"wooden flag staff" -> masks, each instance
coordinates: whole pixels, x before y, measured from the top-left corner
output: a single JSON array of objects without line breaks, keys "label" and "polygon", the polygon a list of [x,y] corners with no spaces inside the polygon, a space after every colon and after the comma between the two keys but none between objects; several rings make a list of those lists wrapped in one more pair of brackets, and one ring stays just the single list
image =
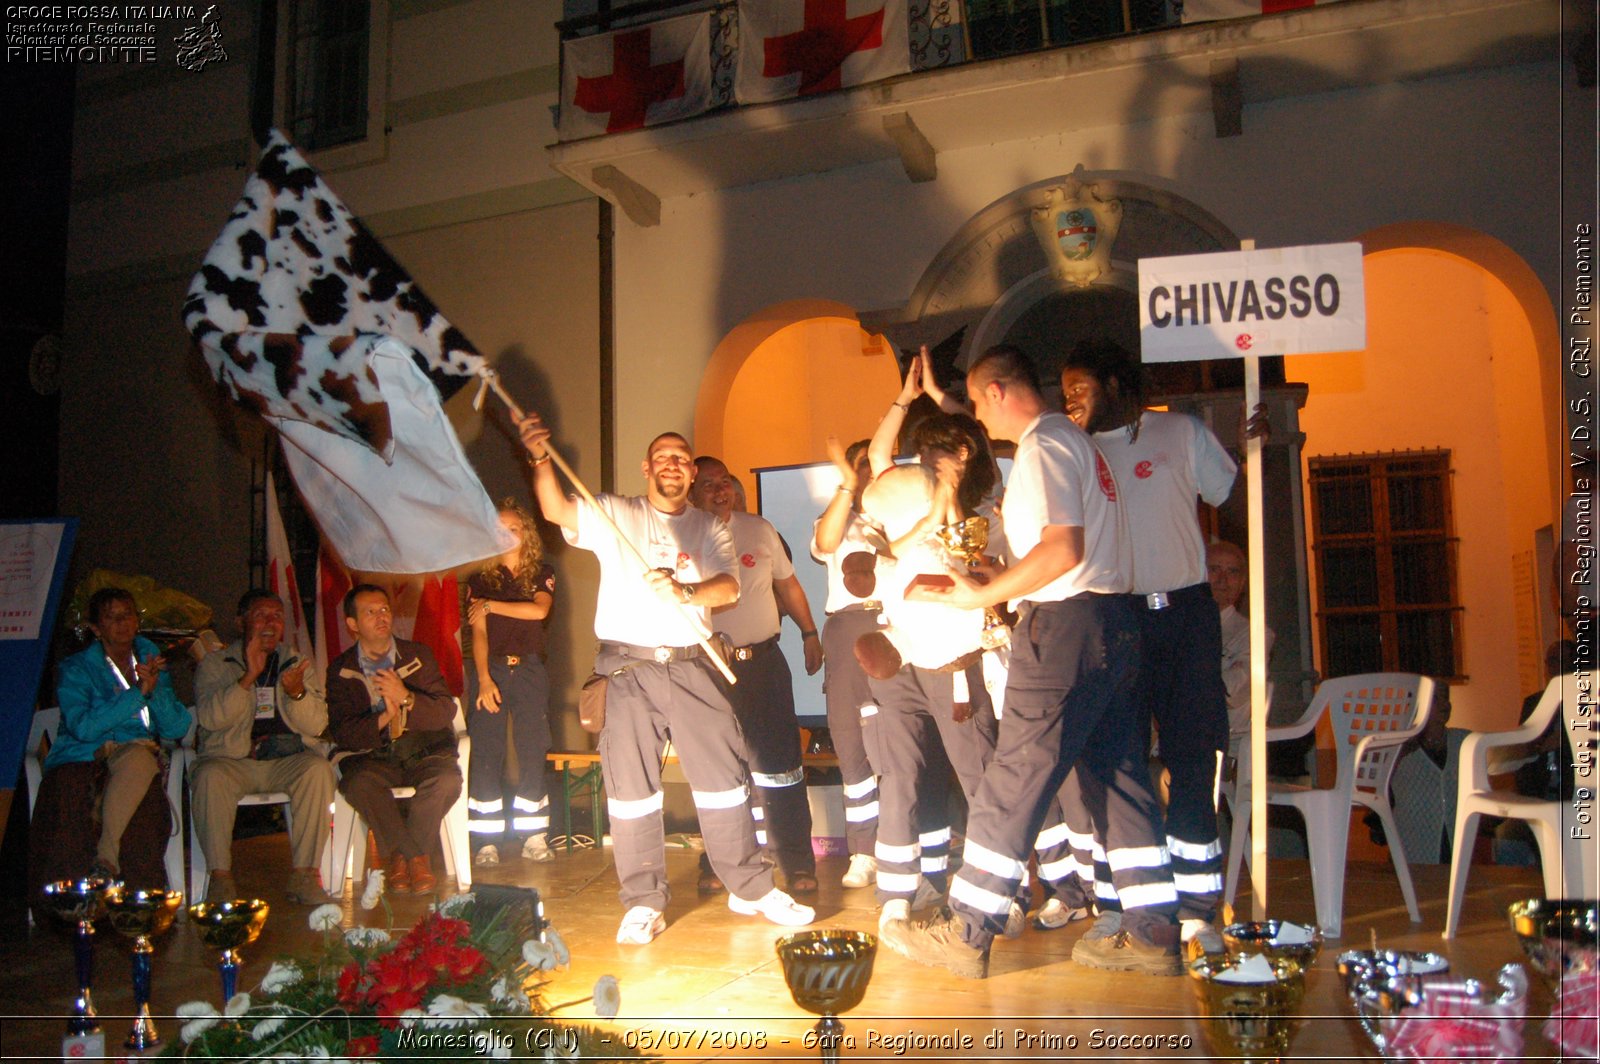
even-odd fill
[{"label": "wooden flag staff", "polygon": [[[617,541],[640,566],[643,574],[653,569],[606,510],[598,506],[594,497],[556,449],[547,443],[545,451],[561,474],[568,480],[581,497],[604,521],[611,530]],[[699,619],[685,603],[676,603],[680,612],[693,628],[698,643],[730,684],[738,682],[734,673],[712,642]],[[515,421],[520,421],[526,414],[500,383],[497,372],[486,368],[481,375],[482,384],[473,404],[475,409],[480,408],[484,388],[491,389],[504,404]]]}]

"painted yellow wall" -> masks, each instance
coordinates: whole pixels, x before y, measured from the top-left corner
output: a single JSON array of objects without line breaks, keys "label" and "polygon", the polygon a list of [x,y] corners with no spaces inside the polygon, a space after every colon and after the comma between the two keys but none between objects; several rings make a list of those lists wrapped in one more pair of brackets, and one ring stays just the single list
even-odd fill
[{"label": "painted yellow wall", "polygon": [[1480,730],[1513,727],[1523,694],[1518,669],[1512,554],[1532,549],[1534,532],[1553,519],[1551,434],[1559,428],[1541,384],[1540,349],[1545,327],[1505,282],[1472,260],[1432,248],[1398,247],[1366,255],[1368,346],[1366,351],[1293,357],[1287,361],[1287,377],[1309,385],[1309,397],[1301,416],[1307,458],[1351,453],[1446,449],[1451,452],[1462,622],[1464,684],[1452,688],[1453,724]]}]

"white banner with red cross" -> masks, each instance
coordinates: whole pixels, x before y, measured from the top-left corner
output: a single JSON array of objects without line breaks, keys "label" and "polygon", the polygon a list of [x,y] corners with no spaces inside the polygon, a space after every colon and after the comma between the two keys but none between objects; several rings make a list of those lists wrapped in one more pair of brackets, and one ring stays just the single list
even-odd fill
[{"label": "white banner with red cross", "polygon": [[558,133],[563,141],[630,130],[689,117],[707,111],[711,97],[711,12],[702,12],[597,35],[566,40],[562,48],[562,90]]},{"label": "white banner with red cross", "polygon": [[911,70],[907,0],[741,0],[738,7],[740,41],[735,86],[735,98],[741,103],[754,103],[815,94],[893,77]]},{"label": "white banner with red cross", "polygon": [[1327,4],[1337,0],[1184,0],[1182,11],[1182,22],[1188,23],[1269,15]]}]

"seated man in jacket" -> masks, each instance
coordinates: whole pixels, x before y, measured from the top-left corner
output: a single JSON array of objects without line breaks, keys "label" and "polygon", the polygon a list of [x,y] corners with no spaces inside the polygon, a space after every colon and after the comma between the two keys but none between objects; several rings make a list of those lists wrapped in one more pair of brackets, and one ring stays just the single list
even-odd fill
[{"label": "seated man in jacket", "polygon": [[[88,606],[89,623],[97,638],[88,648],[62,661],[58,671],[58,695],[61,713],[60,729],[43,765],[47,774],[65,765],[96,764],[98,838],[91,874],[120,879],[122,837],[151,784],[167,770],[167,755],[158,740],[183,738],[191,722],[191,714],[178,701],[157,645],[139,635],[139,612],[131,593],[119,588],[103,588],[92,594]],[[99,785],[99,766],[105,767],[104,785]]]},{"label": "seated man in jacket", "polygon": [[191,778],[193,813],[210,875],[207,901],[229,901],[239,896],[231,871],[231,844],[239,798],[255,792],[281,792],[290,795],[292,870],[286,893],[291,901],[311,906],[329,902],[317,865],[329,831],[328,811],[336,786],[332,766],[320,752],[307,749],[304,740],[318,738],[327,726],[327,708],[322,690],[307,673],[311,662],[280,648],[285,626],[284,603],[269,591],[254,588],[241,596],[237,611],[242,638],[201,660],[195,679],[199,758]]},{"label": "seated man in jacket", "polygon": [[[344,621],[358,642],[329,663],[327,680],[328,734],[338,748],[334,755],[340,771],[339,790],[372,828],[387,871],[386,888],[396,893],[429,893],[437,886],[430,858],[443,819],[463,789],[453,725],[457,707],[432,653],[425,645],[393,637],[390,599],[383,587],[360,583],[343,600]],[[404,816],[391,789],[402,785],[416,788]]]}]

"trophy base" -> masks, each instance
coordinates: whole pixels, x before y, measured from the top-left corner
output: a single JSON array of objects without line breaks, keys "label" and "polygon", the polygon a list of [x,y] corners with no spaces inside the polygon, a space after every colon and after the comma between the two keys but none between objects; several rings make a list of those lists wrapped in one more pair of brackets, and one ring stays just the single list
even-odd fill
[{"label": "trophy base", "polygon": [[88,1033],[72,1034],[65,1035],[62,1040],[62,1059],[105,1059],[107,1055],[106,1042],[103,1032],[96,1031]]}]

